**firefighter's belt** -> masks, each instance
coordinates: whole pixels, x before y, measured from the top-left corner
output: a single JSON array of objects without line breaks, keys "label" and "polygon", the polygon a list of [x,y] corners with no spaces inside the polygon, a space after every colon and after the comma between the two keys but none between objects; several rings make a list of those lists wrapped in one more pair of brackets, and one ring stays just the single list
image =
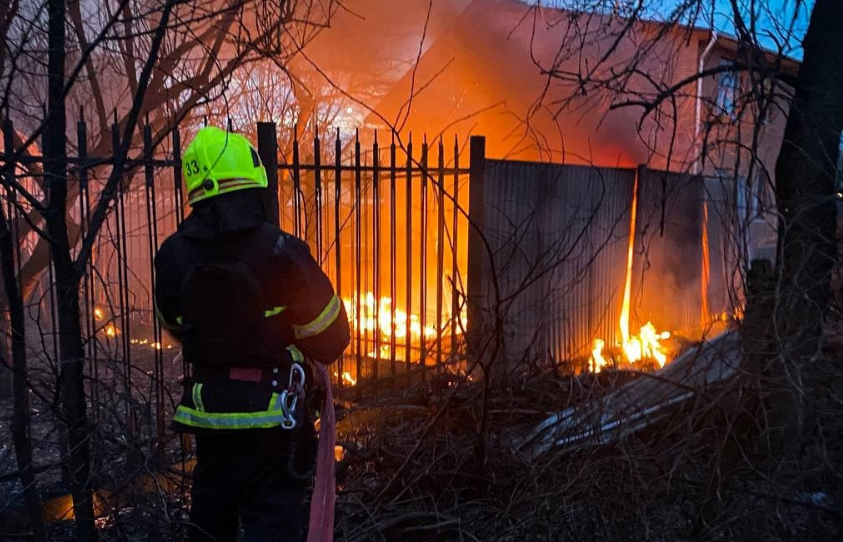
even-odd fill
[{"label": "firefighter's belt", "polygon": [[[294,362],[282,372],[279,366],[253,367],[220,367],[196,366],[195,379],[191,389],[192,407],[182,403],[177,407],[173,420],[183,425],[201,429],[254,429],[278,427],[292,428],[290,422],[295,413],[290,410],[295,410],[296,402],[288,399],[294,399],[303,389],[289,390],[288,385],[293,379],[291,372],[295,366],[301,371],[302,354],[294,347],[289,347]],[[224,379],[260,382],[261,387],[267,387],[273,391],[266,409],[249,412],[208,412],[205,408],[202,394],[203,384]]]}]

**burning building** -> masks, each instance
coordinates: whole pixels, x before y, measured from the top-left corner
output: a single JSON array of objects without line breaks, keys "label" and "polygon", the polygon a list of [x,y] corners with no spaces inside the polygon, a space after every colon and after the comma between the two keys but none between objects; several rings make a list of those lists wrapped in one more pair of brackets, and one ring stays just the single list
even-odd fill
[{"label": "burning building", "polygon": [[[750,258],[768,255],[775,241],[771,174],[786,120],[788,87],[769,75],[760,84],[734,66],[739,55],[736,39],[692,27],[666,28],[656,22],[638,21],[626,32],[628,21],[611,13],[584,15],[515,1],[477,1],[458,3],[460,13],[428,35],[417,57],[365,120],[373,127],[385,127],[388,119],[404,133],[456,132],[462,140],[472,134],[486,135],[483,196],[472,199],[472,218],[481,221],[484,235],[493,240],[486,264],[469,256],[468,276],[485,314],[483,331],[508,334],[509,359],[577,359],[610,344],[627,363],[646,356],[660,365],[667,360],[663,343],[673,331],[693,338],[734,313],[741,303],[742,272]],[[656,114],[641,114],[660,92],[709,70],[713,73],[673,95],[670,114],[656,107]],[[760,52],[773,72],[793,76],[799,68],[795,61],[769,52]],[[630,66],[635,67],[622,82],[612,76]],[[502,319],[512,324],[496,330],[488,326]],[[491,287],[491,274],[500,282]]]},{"label": "burning building", "polygon": [[[275,174],[279,225],[305,239],[337,287],[356,333],[349,352],[336,371],[337,382],[352,385],[430,367],[465,369],[466,333],[504,335],[506,358],[551,361],[576,360],[593,369],[646,359],[661,365],[669,359],[670,334],[697,336],[709,325],[741,304],[737,290],[742,266],[759,248],[758,238],[771,237],[768,188],[772,179],[757,172],[769,170],[781,139],[786,109],[745,120],[763,131],[758,152],[748,161],[741,156],[740,127],[728,126],[738,109],[744,83],[737,72],[723,70],[677,98],[673,117],[642,117],[640,108],[618,105],[736,58],[735,42],[702,29],[662,27],[642,21],[617,46],[608,65],[621,66],[647,51],[639,66],[649,78],[634,78],[621,92],[597,86],[578,88],[571,75],[600,55],[625,20],[609,14],[587,16],[508,0],[412,1],[386,4],[353,0],[304,49],[293,70],[313,88],[290,92],[300,104],[276,117],[272,111],[250,111],[249,132],[256,114],[274,117],[274,130],[254,132],[265,163]],[[168,166],[155,168],[142,186],[128,186],[112,219],[119,244],[99,244],[94,256],[107,285],[90,287],[90,306],[117,302],[112,337],[130,346],[168,344],[154,331],[150,266],[155,247],[184,215],[183,199],[179,195],[179,138],[166,138]],[[486,136],[483,148],[467,157],[470,136]],[[315,101],[339,88],[344,91],[329,104]],[[780,59],[780,70],[795,72],[795,62]],[[575,31],[588,38],[577,48],[571,40]],[[325,111],[333,129],[318,124]],[[302,124],[310,125],[312,138],[303,138]],[[123,294],[130,277],[136,292]],[[249,90],[245,74],[237,88]],[[703,133],[716,145],[702,145]]]}]

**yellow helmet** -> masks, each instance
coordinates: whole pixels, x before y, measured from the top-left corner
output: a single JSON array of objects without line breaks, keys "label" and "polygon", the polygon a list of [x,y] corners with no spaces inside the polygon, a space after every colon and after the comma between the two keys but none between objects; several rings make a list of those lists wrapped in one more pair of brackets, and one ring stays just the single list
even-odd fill
[{"label": "yellow helmet", "polygon": [[222,194],[250,188],[267,188],[267,176],[257,152],[248,139],[241,135],[210,126],[201,129],[184,152],[182,159],[182,164],[189,204],[193,205],[200,201]]}]

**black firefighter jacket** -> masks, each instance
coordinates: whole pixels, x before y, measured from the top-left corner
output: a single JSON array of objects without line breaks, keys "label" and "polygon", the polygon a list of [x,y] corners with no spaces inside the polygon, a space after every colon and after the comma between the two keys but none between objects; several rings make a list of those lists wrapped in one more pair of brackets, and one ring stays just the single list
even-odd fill
[{"label": "black firefighter jacket", "polygon": [[185,381],[185,392],[174,419],[176,429],[191,431],[264,428],[278,425],[278,396],[288,386],[291,363],[304,357],[325,364],[334,362],[349,344],[349,325],[343,304],[303,241],[265,222],[260,189],[249,189],[224,195],[198,203],[176,232],[163,243],[155,260],[156,278],[155,298],[158,318],[177,339],[181,339],[190,326],[183,318],[186,295],[199,295],[209,312],[225,310],[214,305],[215,296],[224,297],[225,292],[184,292],[185,277],[202,262],[228,255],[242,262],[254,273],[263,296],[261,309],[266,319],[259,353],[246,347],[221,360],[215,358],[213,348],[188,348],[185,340],[184,359],[194,367],[194,378]]}]

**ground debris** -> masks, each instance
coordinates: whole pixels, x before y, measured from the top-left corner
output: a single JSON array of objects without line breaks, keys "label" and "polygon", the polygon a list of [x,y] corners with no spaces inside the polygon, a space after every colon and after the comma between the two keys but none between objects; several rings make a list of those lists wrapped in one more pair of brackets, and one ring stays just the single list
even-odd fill
[{"label": "ground debris", "polygon": [[[740,353],[737,335],[730,332],[705,345],[693,345],[662,372],[609,371],[595,375],[566,376],[550,371],[491,385],[485,404],[483,381],[464,381],[441,394],[430,392],[435,384],[404,390],[402,397],[364,404],[346,405],[340,438],[347,451],[338,468],[338,502],[336,540],[341,541],[582,541],[687,541],[699,526],[700,506],[713,486],[717,488],[720,513],[707,524],[705,540],[832,540],[840,534],[840,483],[831,480],[819,489],[799,481],[799,466],[772,465],[763,446],[746,450],[745,462],[728,482],[719,478],[719,456],[740,403],[734,399],[745,392],[739,379]],[[610,431],[612,438],[588,438],[548,447],[540,454],[524,454],[520,446],[547,420],[589,419],[595,414],[611,414],[618,428],[633,420],[625,430]],[[635,417],[642,409],[654,415]]]},{"label": "ground debris", "polygon": [[[599,520],[585,500],[578,500],[569,489],[580,480],[570,465],[551,461],[540,465],[526,463],[509,444],[511,433],[523,434],[550,414],[601,397],[640,377],[633,373],[609,373],[576,377],[559,375],[551,372],[522,379],[518,385],[497,385],[484,407],[482,382],[464,382],[449,394],[429,395],[430,385],[406,391],[403,397],[380,403],[358,404],[341,413],[340,440],[347,452],[338,470],[337,540],[350,541],[379,540],[557,540],[555,533],[572,535]],[[603,469],[598,485],[610,484],[611,475]],[[484,408],[489,421],[484,435],[480,431]],[[605,538],[588,536],[583,532],[580,540],[597,540]],[[428,397],[423,405],[409,398]],[[610,453],[603,461],[615,462]]]},{"label": "ground debris", "polygon": [[691,401],[697,391],[727,379],[734,375],[740,364],[741,352],[738,332],[730,331],[690,348],[664,368],[640,378],[593,402],[584,407],[571,407],[550,416],[515,445],[528,457],[535,457],[555,447],[568,447],[602,445],[644,428],[657,422],[684,402]]}]

